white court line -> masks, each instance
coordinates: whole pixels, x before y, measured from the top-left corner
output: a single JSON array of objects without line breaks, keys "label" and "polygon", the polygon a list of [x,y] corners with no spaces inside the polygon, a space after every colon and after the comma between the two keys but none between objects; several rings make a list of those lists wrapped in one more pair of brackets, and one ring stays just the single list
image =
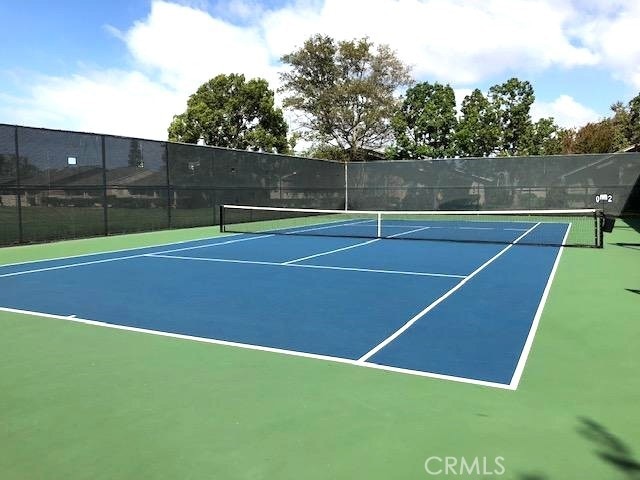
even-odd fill
[{"label": "white court line", "polygon": [[284,265],[295,263],[302,261],[343,251],[359,247],[376,242],[385,238],[395,238],[404,235],[427,229],[432,227],[421,227],[406,232],[402,232],[389,236],[374,239],[345,247],[340,248],[307,256],[283,262]]},{"label": "white court line", "polygon": [[314,254],[287,261],[281,264],[285,265],[291,264],[297,262],[331,254],[359,247],[376,242],[382,239],[379,238],[375,238],[377,239],[370,240],[352,245],[345,247],[340,248]]},{"label": "white court line", "polygon": [[[534,338],[538,328],[539,324],[550,290],[553,281],[565,246],[561,246],[559,249],[546,285],[536,312],[525,343],[511,381],[510,386],[515,390],[518,386],[533,343]],[[566,244],[567,239],[571,228],[570,222],[563,238],[562,245]]]},{"label": "white court line", "polygon": [[[496,215],[531,215],[532,210],[475,210],[471,211],[457,210],[452,210],[448,211],[442,210],[373,210],[350,210],[320,209],[314,209],[283,207],[252,206],[248,205],[232,205],[226,204],[222,207],[229,209],[272,211],[312,213],[327,213],[331,214],[338,213],[367,214],[376,215],[380,214],[403,215],[427,214],[440,216],[447,215],[456,215],[465,214],[477,217]],[[574,214],[583,213],[595,214],[598,210],[596,209],[540,209],[535,211],[536,215],[551,214],[565,214],[569,211]]]},{"label": "white court line", "polygon": [[[90,261],[42,268],[15,272],[4,274],[0,274],[0,278],[11,277],[21,275],[54,270],[58,270],[77,267],[87,265],[105,263],[143,257],[150,255],[145,253],[146,254],[141,254]],[[157,252],[155,253],[171,253],[181,251],[197,249],[247,241],[260,239],[270,237],[275,235],[265,235],[259,237],[255,236],[231,240],[202,245],[173,249]]]},{"label": "white court line", "polygon": [[401,232],[390,236],[382,237],[385,238],[394,238],[412,233],[432,228],[430,227],[432,226],[426,226],[417,228],[405,232]]},{"label": "white court line", "polygon": [[[385,224],[383,219],[383,228],[388,229],[424,228],[441,229],[448,229],[452,230],[461,229],[494,230],[499,231],[526,231],[526,228],[517,228],[495,227],[469,227],[453,226],[431,225],[427,226],[419,225],[401,225]],[[375,220],[367,220],[360,222],[355,222],[348,224],[338,225],[336,227],[345,226],[368,227],[372,225],[361,225],[364,223],[370,222]],[[317,230],[325,228],[335,228],[336,226],[332,225],[333,226],[314,228],[309,230]],[[530,222],[507,222],[510,223],[525,223],[531,225],[534,223]],[[268,232],[269,230],[264,231]]]},{"label": "white court line", "polygon": [[277,262],[257,261],[242,260],[232,259],[212,258],[204,257],[195,257],[179,255],[171,255],[150,253],[144,256],[149,257],[156,258],[175,259],[184,260],[199,261],[203,261],[223,263],[249,264],[254,265],[281,266],[283,264]]},{"label": "white court line", "polygon": [[[291,231],[287,231],[298,227],[292,227],[270,228],[263,230],[244,232],[239,232],[237,233],[257,234],[274,232],[278,234],[289,235],[311,231],[333,228],[338,228],[344,226],[351,226],[369,222],[376,220],[374,219],[370,219],[355,221],[353,222],[343,223],[348,221],[346,218],[329,222],[321,222],[309,224],[308,226],[319,225],[323,225],[318,227],[300,229]],[[233,224],[227,226],[233,229]],[[270,221],[269,219],[264,221]]]},{"label": "white court line", "polygon": [[[269,235],[255,236],[243,237],[243,238],[209,244],[193,246],[167,250],[154,253],[170,253],[182,251],[198,249],[216,246],[236,243],[267,238],[275,236],[273,233]],[[145,254],[141,256],[148,255]]]},{"label": "white court line", "polygon": [[398,337],[429,312],[462,287],[476,275],[494,261],[505,253],[541,223],[539,222],[529,229],[491,258],[479,267],[453,287],[413,317],[391,335],[362,356],[358,361],[362,363],[366,361]]},{"label": "white court line", "polygon": [[351,267],[325,266],[321,265],[299,264],[289,264],[285,266],[305,268],[328,269],[346,271],[355,271],[375,273],[383,273],[407,275],[454,278],[463,278],[466,276],[453,274],[431,273],[422,272],[404,271],[373,269],[366,269]]},{"label": "white court line", "polygon": [[[4,264],[0,264],[0,268],[22,265],[58,261],[77,258],[88,257],[139,250],[143,250],[195,242],[199,242],[217,239],[221,239],[244,234],[239,232],[237,233],[222,233],[218,235],[210,237],[205,237],[197,239],[184,240],[153,245],[126,248],[102,251],[97,252],[66,256],[49,258]],[[348,225],[353,225],[373,221],[376,219],[369,219],[367,220],[349,223]],[[146,235],[158,232],[140,232],[135,235]],[[332,225],[318,228],[334,228],[342,225]],[[19,246],[16,248],[28,247],[32,247],[32,245]],[[344,222],[346,220],[336,220],[334,223]],[[316,229],[306,229],[298,232],[314,230]],[[321,224],[326,225],[326,221]]]},{"label": "white court line", "polygon": [[263,346],[194,336],[128,326],[86,319],[4,307],[0,307],[0,311],[11,313],[61,320],[88,325],[172,338],[246,349],[326,361],[343,364],[417,376],[451,381],[509,390],[514,390],[511,385],[497,383],[467,378],[400,368],[358,361],[345,358]]},{"label": "white court line", "polygon": [[376,269],[371,269],[352,267],[329,266],[321,265],[281,263],[274,262],[256,261],[229,259],[181,256],[177,256],[151,253],[145,256],[152,257],[173,259],[186,260],[203,261],[223,263],[234,263],[238,264],[261,265],[287,267],[322,269],[371,273],[394,274],[416,276],[441,277],[452,278],[465,278],[464,275],[437,273]]},{"label": "white court line", "polygon": [[[376,220],[374,219],[369,219],[363,220],[353,222],[345,223],[340,223],[335,225],[331,225],[319,227],[310,228],[301,230],[297,230],[290,232],[280,232],[286,235],[291,235],[299,233],[327,229],[332,228],[336,228],[346,226],[366,226],[370,227],[370,225],[360,225],[362,224],[371,222]],[[341,220],[334,223],[343,222],[346,220]],[[269,230],[265,231],[269,233]]]},{"label": "white court line", "polygon": [[[40,263],[77,258],[111,254],[137,250],[143,250],[187,243],[212,240],[218,238],[224,238],[241,235],[238,233],[233,233],[231,234],[221,234],[217,236],[209,237],[205,237],[198,239],[185,240],[154,245],[134,247],[89,253],[74,255],[34,260],[4,264],[0,264],[0,268],[36,263]],[[143,234],[158,233],[157,231],[155,232],[142,232],[134,235]],[[37,245],[25,245],[25,247],[34,247]]]}]

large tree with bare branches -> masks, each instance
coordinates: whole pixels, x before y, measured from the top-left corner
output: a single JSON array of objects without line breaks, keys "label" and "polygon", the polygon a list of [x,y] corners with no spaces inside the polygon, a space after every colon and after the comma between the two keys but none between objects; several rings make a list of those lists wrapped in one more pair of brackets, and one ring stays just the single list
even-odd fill
[{"label": "large tree with bare branches", "polygon": [[282,57],[282,61],[291,68],[281,74],[282,86],[280,90],[284,95],[283,105],[297,113],[302,137],[346,160],[360,160],[367,150],[379,150],[385,147],[392,137],[391,120],[398,105],[397,93],[400,88],[411,84],[410,70],[387,45],[375,45],[367,38],[337,42],[329,36],[316,35],[307,40],[301,48]]}]

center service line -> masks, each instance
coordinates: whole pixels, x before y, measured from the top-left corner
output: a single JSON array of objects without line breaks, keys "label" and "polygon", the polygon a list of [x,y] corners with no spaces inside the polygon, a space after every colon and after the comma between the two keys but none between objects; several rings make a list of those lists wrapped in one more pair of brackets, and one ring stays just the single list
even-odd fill
[{"label": "center service line", "polygon": [[287,265],[310,259],[335,253],[359,247],[379,241],[385,238],[394,238],[412,233],[432,228],[428,226],[414,229],[406,232],[402,232],[386,237],[377,238],[367,241],[345,247],[340,248],[307,256],[287,261],[282,263],[282,265]]},{"label": "center service line", "polygon": [[485,268],[505,253],[535,228],[541,224],[539,222],[525,232],[499,252],[471,273],[452,288],[421,311],[408,321],[399,329],[376,346],[359,358],[357,362],[366,362],[370,358],[397,338],[419,320],[454,293]]}]

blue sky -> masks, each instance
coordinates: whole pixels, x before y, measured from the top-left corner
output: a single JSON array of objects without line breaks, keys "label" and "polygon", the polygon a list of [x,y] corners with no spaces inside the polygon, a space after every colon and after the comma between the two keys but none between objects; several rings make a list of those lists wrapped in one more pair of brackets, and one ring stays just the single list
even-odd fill
[{"label": "blue sky", "polygon": [[390,44],[404,61],[412,65],[415,80],[450,83],[460,100],[475,87],[484,90],[513,76],[531,81],[537,94],[532,116],[553,116],[562,126],[578,126],[608,115],[608,107],[617,100],[626,102],[640,92],[640,3],[636,0],[276,0],[265,1],[247,0],[111,0],[107,2],[23,0],[19,2],[0,2],[2,54],[0,60],[0,122],[165,139],[171,116],[184,110],[187,98],[201,83],[220,73],[238,72],[268,79],[273,89],[278,87],[279,57],[300,45],[308,37],[318,32],[343,40],[368,35],[374,42]]}]

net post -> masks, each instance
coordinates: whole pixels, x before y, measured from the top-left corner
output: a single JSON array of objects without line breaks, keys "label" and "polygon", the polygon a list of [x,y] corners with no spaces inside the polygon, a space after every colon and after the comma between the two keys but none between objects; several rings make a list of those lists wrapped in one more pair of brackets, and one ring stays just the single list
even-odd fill
[{"label": "net post", "polygon": [[222,205],[219,205],[219,223],[220,233],[225,232],[224,212],[224,205],[220,204]]},{"label": "net post", "polygon": [[379,212],[377,214],[377,238],[382,238],[382,214],[383,213]]},{"label": "net post", "polygon": [[604,243],[603,242],[603,228],[604,215],[603,211],[596,210],[594,215],[595,219],[595,230],[596,248],[603,248]]}]

